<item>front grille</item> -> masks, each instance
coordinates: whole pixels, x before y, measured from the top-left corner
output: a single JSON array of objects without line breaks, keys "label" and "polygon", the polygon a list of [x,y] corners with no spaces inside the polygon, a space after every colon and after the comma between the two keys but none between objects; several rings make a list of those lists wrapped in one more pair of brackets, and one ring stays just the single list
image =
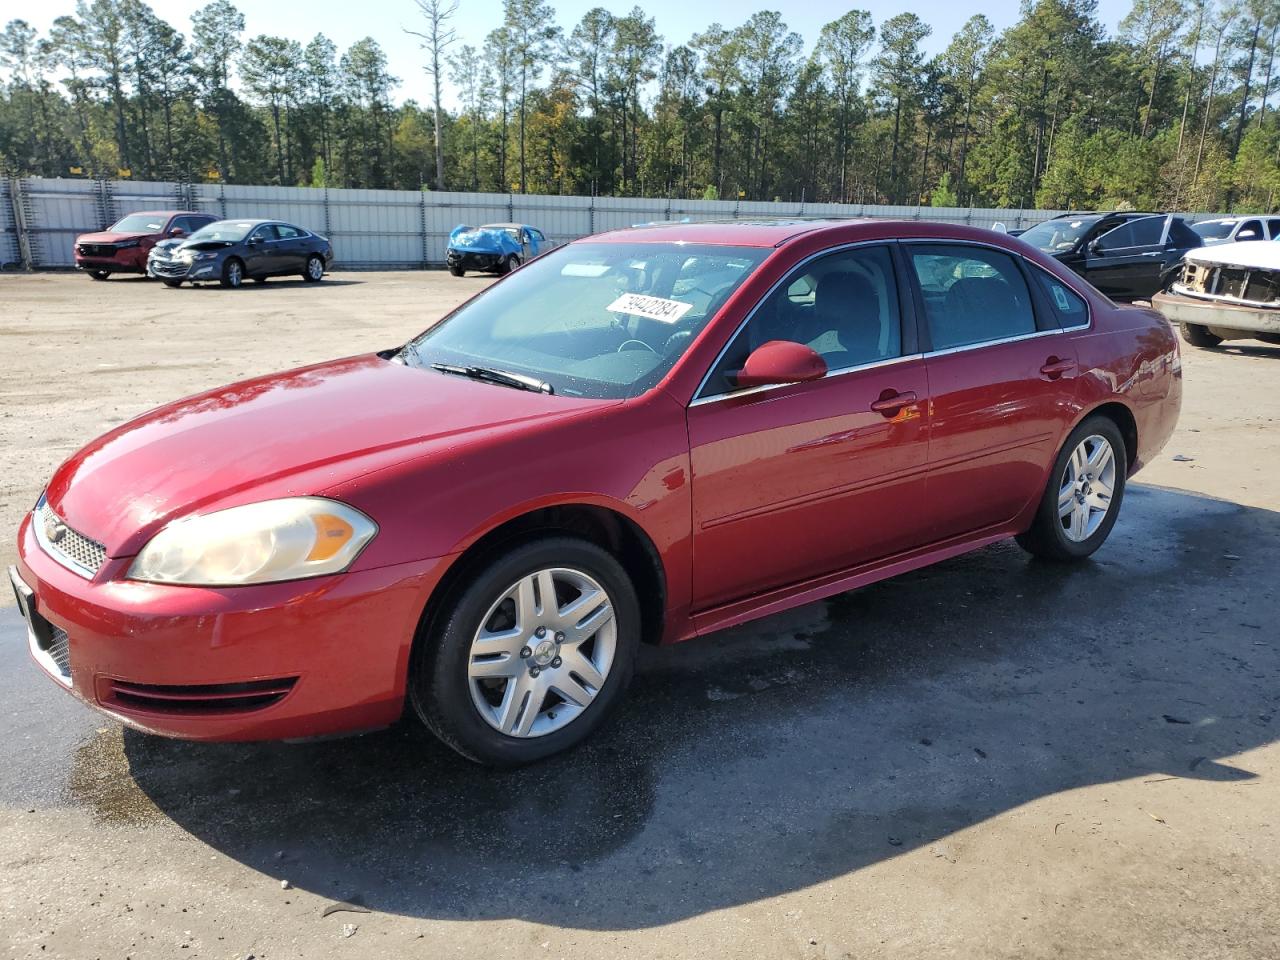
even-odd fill
[{"label": "front grille", "polygon": [[1239,299],[1243,298],[1250,271],[1240,268],[1221,267],[1218,271],[1218,277],[1214,292],[1219,295],[1233,297]]},{"label": "front grille", "polygon": [[95,575],[106,559],[106,551],[103,545],[86,537],[65,524],[49,506],[46,500],[42,497],[34,518],[36,536],[43,548],[55,558],[90,576]]},{"label": "front grille", "polygon": [[117,249],[115,245],[111,244],[80,244],[77,251],[83,256],[111,257],[115,255]]},{"label": "front grille", "polygon": [[297,677],[279,679],[208,685],[165,685],[136,683],[119,680],[107,680],[105,691],[100,690],[104,704],[124,710],[177,715],[217,715],[260,710],[279,702],[294,688]]},{"label": "front grille", "polygon": [[189,267],[188,263],[181,261],[170,261],[157,259],[153,259],[151,262],[152,271],[158,276],[169,277],[182,277],[187,274]]},{"label": "front grille", "polygon": [[69,639],[67,634],[62,628],[52,625],[52,639],[45,651],[63,678],[70,680],[70,668]]}]

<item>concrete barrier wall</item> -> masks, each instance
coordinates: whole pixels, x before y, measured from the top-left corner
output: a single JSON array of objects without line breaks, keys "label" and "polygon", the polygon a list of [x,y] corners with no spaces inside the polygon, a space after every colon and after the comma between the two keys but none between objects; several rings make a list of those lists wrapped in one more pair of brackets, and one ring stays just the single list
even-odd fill
[{"label": "concrete barrier wall", "polygon": [[[811,203],[784,203],[379,190],[124,181],[23,178],[0,181],[0,266],[34,269],[73,266],[73,244],[77,234],[100,230],[131,211],[168,208],[198,210],[222,217],[282,219],[308,228],[333,240],[337,267],[346,269],[419,268],[443,265],[449,232],[460,223],[521,222],[540,228],[556,245],[590,234],[656,220],[744,219],[780,216],[819,217],[866,217],[941,221],[989,228],[1000,221],[1009,229],[1024,228],[1065,211]],[[1192,220],[1216,215],[1192,214]]]}]

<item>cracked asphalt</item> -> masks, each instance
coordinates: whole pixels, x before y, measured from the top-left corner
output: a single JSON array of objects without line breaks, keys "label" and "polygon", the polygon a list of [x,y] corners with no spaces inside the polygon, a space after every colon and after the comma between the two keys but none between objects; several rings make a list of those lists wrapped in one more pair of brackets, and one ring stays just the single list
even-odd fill
[{"label": "cracked asphalt", "polygon": [[[620,719],[581,750],[522,771],[495,773],[464,762],[411,724],[356,738],[299,744],[199,745],[125,732],[64,695],[29,662],[16,609],[0,607],[0,938],[9,957],[563,957],[1277,957],[1280,942],[1280,611],[1275,574],[1280,558],[1280,349],[1247,343],[1217,352],[1185,349],[1186,395],[1181,428],[1157,461],[1130,486],[1113,538],[1092,561],[1073,569],[1041,564],[1006,543],[783,615],[672,648],[646,650]],[[397,342],[477,284],[437,274],[356,275],[351,286],[238,290],[231,318],[220,291],[173,291],[66,276],[0,277],[0,343],[20,346],[0,357],[1,513],[12,527],[58,459],[45,448],[89,439],[103,421],[235,376]],[[144,375],[99,375],[97,404],[50,409],[30,376],[39,362],[76,363],[42,345],[47,332],[99,345],[92,362],[137,367]],[[163,322],[110,324],[94,339],[86,297],[140,311],[171,302],[187,336],[208,322],[210,363],[172,370]]]}]

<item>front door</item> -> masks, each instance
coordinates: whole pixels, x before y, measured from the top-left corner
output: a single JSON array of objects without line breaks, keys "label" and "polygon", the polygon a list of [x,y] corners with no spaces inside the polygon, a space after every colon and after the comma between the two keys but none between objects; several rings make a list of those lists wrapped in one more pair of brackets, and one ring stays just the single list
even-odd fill
[{"label": "front door", "polygon": [[[914,325],[904,332],[898,281],[888,246],[852,247],[803,264],[762,302],[725,351],[688,410],[692,471],[694,542],[693,605],[701,611],[756,593],[851,567],[920,545],[926,533],[920,518],[927,455],[929,386],[924,363],[916,351]],[[732,377],[755,347],[774,339],[805,343],[822,355],[830,372],[824,380],[738,391]]]},{"label": "front door", "polygon": [[[1009,253],[978,245],[916,242],[906,248],[924,309],[927,371],[931,390],[931,429],[927,499],[933,539],[939,541],[1008,523],[1042,490],[1046,470],[1075,409],[1076,351],[1047,298],[1052,294],[1072,310],[1076,295],[1035,267],[1022,264]],[[1031,284],[1042,284],[1045,296],[1033,296]]]},{"label": "front door", "polygon": [[1100,291],[1114,298],[1128,299],[1149,297],[1160,289],[1160,277],[1164,264],[1170,217],[1158,215],[1133,219],[1104,233],[1085,247],[1080,272]]},{"label": "front door", "polygon": [[256,228],[247,240],[245,247],[245,273],[251,276],[264,276],[274,272],[277,254],[276,231],[274,224],[265,224]]}]

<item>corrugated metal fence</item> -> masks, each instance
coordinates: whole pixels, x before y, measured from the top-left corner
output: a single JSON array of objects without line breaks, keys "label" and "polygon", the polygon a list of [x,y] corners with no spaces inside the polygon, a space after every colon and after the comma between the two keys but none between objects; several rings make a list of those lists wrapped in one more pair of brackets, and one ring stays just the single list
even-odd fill
[{"label": "corrugated metal fence", "polygon": [[1063,211],[833,204],[750,202],[286,187],[188,183],[26,178],[0,180],[0,266],[38,269],[72,266],[75,235],[104,228],[131,211],[150,209],[187,209],[211,213],[222,218],[273,218],[295,223],[332,238],[338,267],[350,269],[415,268],[443,265],[449,231],[460,223],[519,222],[539,227],[556,245],[597,232],[655,220],[747,219],[766,216],[865,217],[936,220],[988,227],[1002,221],[1008,229],[1024,228]]}]

